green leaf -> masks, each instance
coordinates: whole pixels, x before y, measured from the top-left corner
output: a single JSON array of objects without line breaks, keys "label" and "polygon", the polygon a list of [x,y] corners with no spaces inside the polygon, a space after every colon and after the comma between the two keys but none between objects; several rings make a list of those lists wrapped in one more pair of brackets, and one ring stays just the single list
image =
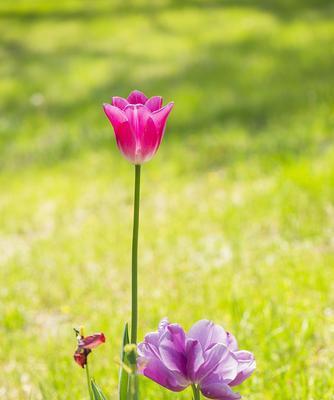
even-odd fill
[{"label": "green leaf", "polygon": [[121,353],[121,363],[119,374],[119,400],[127,400],[127,394],[129,377],[128,373],[124,370],[123,365],[125,361],[125,357],[124,348],[129,342],[128,324],[126,322],[124,329],[122,344]]},{"label": "green leaf", "polygon": [[94,400],[107,400],[105,396],[100,388],[94,381],[95,380],[91,380],[91,384],[93,395]]}]

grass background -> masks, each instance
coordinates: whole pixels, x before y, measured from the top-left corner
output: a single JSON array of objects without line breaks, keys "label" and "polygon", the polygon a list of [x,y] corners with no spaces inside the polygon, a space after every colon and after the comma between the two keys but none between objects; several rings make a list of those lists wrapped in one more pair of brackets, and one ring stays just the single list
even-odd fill
[{"label": "grass background", "polygon": [[[143,167],[140,239],[140,339],[165,316],[187,328],[196,320],[206,316],[236,334],[240,347],[254,351],[259,365],[256,374],[239,388],[246,400],[330,400],[334,392],[334,251],[334,90],[334,8],[331,0],[207,1],[166,0],[146,1],[2,0],[0,6],[0,331],[0,399],[86,399],[85,376],[72,360],[75,343],[72,327],[84,324],[88,333],[103,330],[108,342],[91,356],[93,374],[112,399],[116,398],[117,366],[121,331],[130,314],[129,280],[133,183],[133,169],[116,150],[112,131],[100,105],[114,95],[126,96],[133,87],[175,101],[164,141],[155,159]],[[173,394],[143,379],[142,399],[190,399],[191,392]]]}]

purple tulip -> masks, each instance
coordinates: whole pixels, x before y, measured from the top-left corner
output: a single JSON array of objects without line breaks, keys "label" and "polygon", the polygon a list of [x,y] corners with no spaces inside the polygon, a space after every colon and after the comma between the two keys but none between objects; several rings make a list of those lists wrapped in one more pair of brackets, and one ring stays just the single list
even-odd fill
[{"label": "purple tulip", "polygon": [[227,332],[221,327],[208,320],[201,320],[194,324],[187,334],[179,324],[170,324],[167,319],[163,319],[159,325],[158,331],[146,335],[144,341],[138,345],[138,368],[141,373],[152,380],[168,389],[176,392],[181,391],[190,385],[197,385],[205,397],[218,400],[231,400],[242,398],[239,394],[232,391],[231,387],[238,385],[251,375],[256,366],[254,357],[252,353],[238,350],[237,342],[233,335]]},{"label": "purple tulip", "polygon": [[174,104],[173,102],[168,103],[166,106],[162,107],[163,98],[159,96],[155,96],[148,99],[142,92],[136,90],[131,92],[127,99],[116,97],[112,97],[112,104],[104,104],[103,108],[114,129],[117,144],[122,154],[133,164],[142,164],[152,158],[155,154],[160,145],[164,132],[168,116]]}]

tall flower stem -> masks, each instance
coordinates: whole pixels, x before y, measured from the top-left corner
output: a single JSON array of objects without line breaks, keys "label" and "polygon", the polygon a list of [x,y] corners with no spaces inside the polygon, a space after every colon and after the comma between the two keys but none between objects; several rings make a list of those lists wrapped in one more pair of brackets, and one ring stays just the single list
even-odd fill
[{"label": "tall flower stem", "polygon": [[192,384],[193,396],[193,400],[200,400],[200,392],[198,387],[194,384]]},{"label": "tall flower stem", "polygon": [[89,394],[90,400],[93,400],[93,395],[92,391],[90,375],[89,370],[88,363],[86,363],[85,368],[86,372],[87,382]]},{"label": "tall flower stem", "polygon": [[131,328],[131,343],[137,344],[137,336],[138,314],[138,261],[137,263],[138,255],[138,241],[139,219],[140,190],[140,183],[141,165],[135,165],[135,177],[134,200],[133,229],[132,246],[132,305]]},{"label": "tall flower stem", "polygon": [[[134,198],[133,228],[132,247],[132,304],[131,327],[131,343],[136,344],[137,342],[138,311],[138,242],[139,220],[140,191],[141,165],[135,165],[135,175]],[[136,359],[133,366],[134,370],[134,374],[131,379],[133,382],[133,396],[130,397],[134,400],[137,400],[139,396],[139,386],[138,377],[136,371]]]}]

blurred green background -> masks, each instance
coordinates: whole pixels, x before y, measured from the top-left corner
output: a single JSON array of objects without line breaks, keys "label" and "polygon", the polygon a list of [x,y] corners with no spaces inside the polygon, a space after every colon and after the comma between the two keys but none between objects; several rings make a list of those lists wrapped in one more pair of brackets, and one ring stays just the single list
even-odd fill
[{"label": "blurred green background", "polygon": [[[108,342],[91,356],[93,374],[110,397],[115,400],[121,331],[130,314],[130,256],[133,184],[133,168],[118,153],[111,128],[100,107],[113,95],[126,96],[133,89],[141,89],[148,95],[162,95],[166,101],[175,101],[164,141],[155,159],[143,167],[140,242],[140,339],[146,331],[154,330],[164,315],[188,328],[200,317],[212,319],[237,335],[240,347],[256,353],[258,372],[238,389],[248,400],[333,400],[334,384],[334,155],[334,3],[330,0],[189,1],[184,0],[120,1],[39,0],[21,1],[2,0],[0,4],[0,315],[0,399],[86,399],[85,375],[71,358],[76,345],[72,327],[85,324],[87,333],[104,330]],[[173,394],[143,379],[142,399],[190,399],[191,392]]]}]

